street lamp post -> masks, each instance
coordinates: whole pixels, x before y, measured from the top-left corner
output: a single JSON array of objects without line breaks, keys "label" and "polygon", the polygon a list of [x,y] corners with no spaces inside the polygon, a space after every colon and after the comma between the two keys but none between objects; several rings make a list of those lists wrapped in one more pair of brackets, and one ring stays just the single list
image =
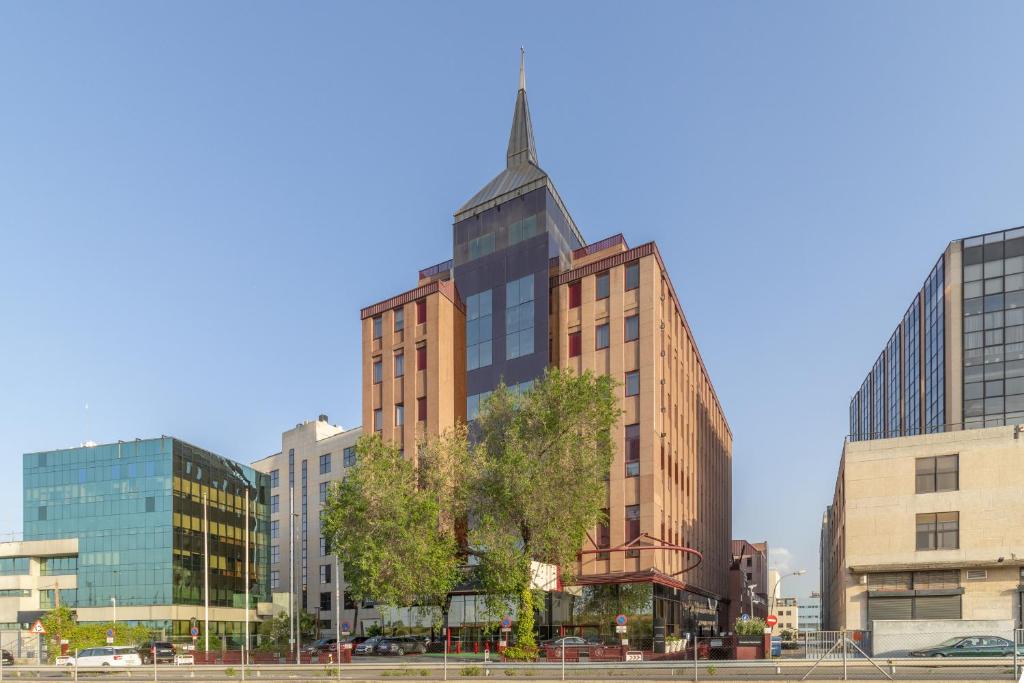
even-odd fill
[{"label": "street lamp post", "polygon": [[806,574],[806,569],[800,569],[780,576],[773,587],[769,597],[770,603],[769,613],[774,613],[774,610],[776,598],[776,593],[783,579],[792,576],[798,576]]}]

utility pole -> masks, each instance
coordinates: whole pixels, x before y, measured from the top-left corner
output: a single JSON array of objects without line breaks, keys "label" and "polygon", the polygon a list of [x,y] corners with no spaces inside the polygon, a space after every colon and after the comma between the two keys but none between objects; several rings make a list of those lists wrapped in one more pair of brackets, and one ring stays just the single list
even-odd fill
[{"label": "utility pole", "polygon": [[[208,503],[208,497],[205,491],[202,498],[203,504],[204,549],[204,635],[205,651],[209,654],[209,542]],[[154,654],[154,662],[157,660]]]},{"label": "utility pole", "polygon": [[289,557],[290,561],[289,578],[289,617],[290,635],[289,644],[293,648],[296,641],[296,614],[295,574],[294,539],[295,535],[294,520],[295,516],[294,509],[294,486],[290,487],[289,500],[290,509],[289,520]]},{"label": "utility pole", "polygon": [[250,644],[250,635],[249,631],[250,619],[250,588],[249,565],[249,548],[250,520],[249,518],[250,490],[247,484],[245,491],[245,506],[244,563],[245,567],[244,571],[245,591],[245,629],[244,627],[245,643],[243,649],[243,675],[244,669],[248,664],[248,656]]}]

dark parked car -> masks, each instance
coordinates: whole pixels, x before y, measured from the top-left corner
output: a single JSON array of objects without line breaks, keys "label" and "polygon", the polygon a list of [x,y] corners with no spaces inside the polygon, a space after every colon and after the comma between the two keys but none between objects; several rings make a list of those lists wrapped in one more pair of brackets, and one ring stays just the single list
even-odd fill
[{"label": "dark parked car", "polygon": [[373,636],[358,644],[354,648],[353,653],[356,655],[370,655],[375,654],[375,650],[377,645],[381,639],[379,636]]},{"label": "dark parked car", "polygon": [[0,658],[2,658],[3,664],[10,665],[14,665],[14,658],[11,652],[5,649],[0,652]]},{"label": "dark parked car", "polygon": [[426,638],[413,636],[398,636],[396,637],[387,637],[383,639],[377,644],[376,653],[383,655],[396,655],[400,656],[412,653],[426,653],[428,641]]},{"label": "dark parked car", "polygon": [[[1005,657],[1014,655],[1014,646],[1012,642],[1004,638],[993,636],[971,636],[969,637],[957,637],[951,638],[933,647],[910,652],[910,656],[919,657]],[[1017,645],[1017,655],[1024,655],[1024,645]]]},{"label": "dark parked car", "polygon": [[316,655],[322,652],[331,650],[335,648],[336,638],[322,638],[302,648],[304,652],[312,655]]},{"label": "dark parked car", "polygon": [[164,641],[146,642],[138,648],[138,652],[143,664],[150,664],[154,663],[154,646],[156,663],[174,663],[175,653],[174,645],[170,642]]}]

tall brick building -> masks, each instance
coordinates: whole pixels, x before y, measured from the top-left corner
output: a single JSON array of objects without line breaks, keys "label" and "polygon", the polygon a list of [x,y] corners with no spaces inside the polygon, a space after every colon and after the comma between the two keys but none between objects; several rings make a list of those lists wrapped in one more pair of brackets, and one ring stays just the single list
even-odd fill
[{"label": "tall brick building", "polygon": [[[563,626],[602,634],[612,628],[588,604],[626,584],[650,598],[645,612],[636,616],[637,629],[663,619],[669,633],[709,632],[725,625],[731,552],[731,432],[656,243],[650,242],[631,248],[621,234],[587,245],[550,178],[539,165],[526,93],[525,73],[522,68],[504,169],[454,214],[452,259],[420,271],[416,288],[362,309],[364,430],[375,430],[415,459],[417,437],[438,434],[460,420],[474,420],[481,404],[500,382],[524,391],[551,365],[612,375],[618,380],[623,417],[615,429],[616,454],[609,482],[608,524],[596,528],[579,558],[577,587],[549,598],[541,629]],[[467,616],[462,628],[476,627]]]}]

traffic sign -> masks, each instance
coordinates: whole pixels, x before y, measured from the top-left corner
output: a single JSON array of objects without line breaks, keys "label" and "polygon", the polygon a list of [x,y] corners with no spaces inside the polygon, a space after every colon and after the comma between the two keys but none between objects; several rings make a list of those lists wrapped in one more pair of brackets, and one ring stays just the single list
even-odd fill
[{"label": "traffic sign", "polygon": [[506,615],[501,619],[501,624],[502,630],[506,630],[511,628],[512,622],[512,618],[510,615]]},{"label": "traffic sign", "polygon": [[106,632],[106,637],[109,638],[113,638],[114,636],[114,629],[112,628],[108,628]]},{"label": "traffic sign", "polygon": [[193,638],[198,637],[199,633],[199,630],[197,626],[193,626],[190,630],[190,633]]},{"label": "traffic sign", "polygon": [[625,614],[620,614],[616,616],[615,621],[616,625],[625,626],[627,622],[627,618]]},{"label": "traffic sign", "polygon": [[742,613],[740,619],[742,621],[749,621],[750,619],[750,615],[746,613]]},{"label": "traffic sign", "polygon": [[765,620],[766,625],[770,627],[774,627],[778,623],[778,619],[776,615],[768,615]]},{"label": "traffic sign", "polygon": [[47,632],[41,621],[37,619],[31,628],[31,632],[37,634],[45,635]]},{"label": "traffic sign", "polygon": [[626,633],[627,631],[627,627],[625,626],[616,625],[615,629],[617,633]]},{"label": "traffic sign", "polygon": [[351,626],[349,622],[342,622],[341,627],[342,632],[345,633],[349,633],[351,630]]}]

